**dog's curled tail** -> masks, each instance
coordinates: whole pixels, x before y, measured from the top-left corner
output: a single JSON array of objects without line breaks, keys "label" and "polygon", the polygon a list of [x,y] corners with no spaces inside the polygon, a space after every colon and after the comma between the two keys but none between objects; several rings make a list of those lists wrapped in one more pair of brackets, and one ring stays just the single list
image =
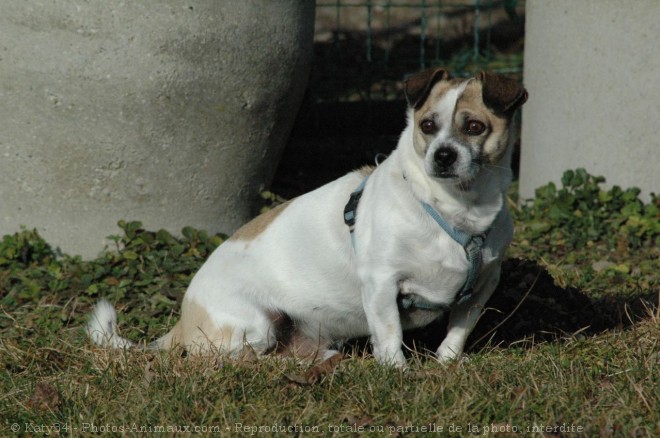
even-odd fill
[{"label": "dog's curled tail", "polygon": [[90,317],[86,327],[86,331],[89,337],[95,344],[106,347],[117,348],[132,348],[135,344],[119,335],[117,325],[117,316],[114,307],[106,300],[102,298],[96,305]]}]

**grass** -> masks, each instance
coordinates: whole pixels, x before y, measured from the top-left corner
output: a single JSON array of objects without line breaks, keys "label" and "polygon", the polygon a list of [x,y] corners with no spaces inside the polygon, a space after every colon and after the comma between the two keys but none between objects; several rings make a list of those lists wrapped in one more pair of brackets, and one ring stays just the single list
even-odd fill
[{"label": "grass", "polygon": [[[115,247],[90,262],[57,253],[33,231],[23,230],[0,241],[0,435],[82,435],[151,432],[238,435],[312,436],[333,433],[402,436],[437,433],[441,436],[509,436],[519,434],[535,436],[657,436],[660,432],[660,319],[657,303],[660,272],[658,198],[644,204],[628,190],[602,190],[599,178],[576,172],[565,177],[562,188],[541,188],[535,201],[515,210],[517,233],[499,290],[471,341],[472,347],[466,359],[443,366],[422,353],[412,354],[410,370],[404,372],[379,366],[365,351],[348,352],[346,359],[328,366],[302,363],[271,356],[235,359],[186,357],[182,351],[147,353],[136,351],[111,351],[90,345],[81,329],[92,304],[103,295],[119,305],[122,333],[133,339],[152,339],[166,331],[178,317],[178,303],[192,274],[225,236],[211,236],[188,227],[178,239],[163,231],[147,232],[136,222],[120,222],[121,236],[114,237]],[[437,341],[438,333],[419,333],[429,345]]]}]

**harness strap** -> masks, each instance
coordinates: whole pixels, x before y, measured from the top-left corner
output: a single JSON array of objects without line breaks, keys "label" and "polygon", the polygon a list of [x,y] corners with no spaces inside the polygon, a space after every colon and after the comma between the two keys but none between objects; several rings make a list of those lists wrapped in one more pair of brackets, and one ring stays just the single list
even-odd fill
[{"label": "harness strap", "polygon": [[482,255],[481,251],[485,240],[485,234],[477,235],[471,235],[453,227],[430,205],[422,201],[421,204],[427,212],[450,237],[462,246],[466,254],[466,257],[469,263],[467,277],[465,282],[458,294],[457,301],[459,304],[465,301],[471,296],[473,287],[482,262]]},{"label": "harness strap", "polygon": [[355,241],[354,232],[356,217],[356,213],[359,202],[367,182],[369,176],[366,176],[357,188],[351,194],[349,200],[344,209],[344,222],[349,228],[352,244],[353,248],[355,248]]},{"label": "harness strap", "polygon": [[398,301],[401,308],[407,310],[414,309],[418,310],[441,311],[446,311],[450,310],[450,306],[445,304],[432,302],[426,299],[419,295],[415,294],[408,294],[404,295],[399,295]]},{"label": "harness strap", "polygon": [[[487,232],[479,235],[472,235],[453,227],[428,203],[420,201],[423,208],[449,236],[463,247],[469,264],[466,280],[456,296],[456,303],[461,304],[471,297],[477,276],[482,263],[482,250]],[[349,228],[353,248],[355,248],[355,240],[354,233],[357,207],[369,177],[368,175],[351,194],[349,200],[344,209],[344,221]],[[430,302],[417,294],[408,294],[400,297],[399,303],[403,309],[437,310],[447,310],[447,305]]]}]

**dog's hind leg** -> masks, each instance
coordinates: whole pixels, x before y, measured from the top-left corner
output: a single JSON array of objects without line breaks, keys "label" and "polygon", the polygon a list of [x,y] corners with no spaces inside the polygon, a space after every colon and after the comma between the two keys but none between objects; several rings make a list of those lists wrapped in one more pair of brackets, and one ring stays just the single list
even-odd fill
[{"label": "dog's hind leg", "polygon": [[276,343],[276,329],[267,312],[251,303],[241,302],[235,298],[231,302],[224,305],[213,303],[201,303],[186,296],[182,304],[182,316],[176,327],[169,333],[162,338],[166,348],[179,344],[194,354],[202,354],[215,353],[233,355],[241,355],[245,348],[253,349],[257,354],[261,354],[273,348]]}]

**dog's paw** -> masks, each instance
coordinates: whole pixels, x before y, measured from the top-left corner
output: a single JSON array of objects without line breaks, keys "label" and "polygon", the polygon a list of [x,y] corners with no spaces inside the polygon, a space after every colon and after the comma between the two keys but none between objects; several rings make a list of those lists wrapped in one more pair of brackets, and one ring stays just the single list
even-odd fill
[{"label": "dog's paw", "polygon": [[403,369],[407,368],[407,362],[403,353],[400,349],[396,353],[382,352],[378,352],[374,351],[375,357],[381,364],[398,368]]},{"label": "dog's paw", "polygon": [[440,346],[436,352],[437,360],[442,363],[447,363],[455,360],[460,357],[462,353],[462,349],[454,345],[450,345],[443,342]]}]

